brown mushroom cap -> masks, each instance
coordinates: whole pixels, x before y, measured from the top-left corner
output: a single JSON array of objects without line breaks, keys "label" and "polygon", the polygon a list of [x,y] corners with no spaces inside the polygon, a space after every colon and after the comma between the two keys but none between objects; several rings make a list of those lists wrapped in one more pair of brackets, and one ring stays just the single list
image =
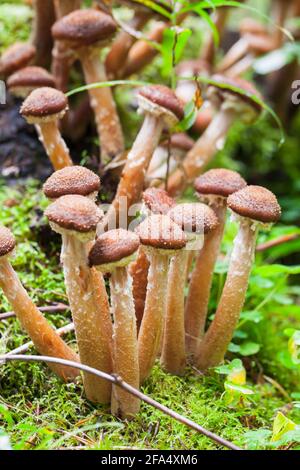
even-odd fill
[{"label": "brown mushroom cap", "polygon": [[89,264],[92,266],[97,266],[106,265],[114,263],[116,268],[119,261],[129,258],[136,252],[140,244],[138,236],[133,232],[122,229],[115,229],[104,233],[98,237],[89,253]]},{"label": "brown mushroom cap", "polygon": [[7,85],[9,90],[13,88],[27,88],[50,87],[55,88],[55,80],[53,76],[46,70],[40,67],[34,66],[28,66],[16,72],[9,77],[7,81]]},{"label": "brown mushroom cap", "polygon": [[44,194],[49,198],[52,199],[58,198],[67,195],[76,195],[87,196],[100,190],[100,178],[93,172],[85,167],[77,166],[69,166],[55,172],[48,178],[43,187]]},{"label": "brown mushroom cap", "polygon": [[[181,132],[183,133],[175,133],[171,135],[170,140],[171,148],[176,149],[178,149],[187,152],[192,149],[195,144],[195,141],[185,133]],[[168,147],[169,143],[169,141],[168,140],[161,142],[161,146],[166,147]]]},{"label": "brown mushroom cap", "polygon": [[31,118],[36,118],[55,117],[60,114],[64,112],[67,108],[68,104],[66,96],[60,91],[53,88],[46,87],[42,87],[32,91],[23,103],[21,107],[20,112],[24,117]]},{"label": "brown mushroom cap", "polygon": [[179,121],[183,119],[184,115],[184,110],[182,104],[173,91],[169,88],[163,85],[152,85],[148,86],[142,87],[139,91],[138,95],[155,105],[161,108],[165,109],[175,115]]},{"label": "brown mushroom cap", "polygon": [[[261,96],[257,89],[253,85],[251,82],[245,80],[238,77],[233,78],[218,74],[214,74],[211,78],[215,83],[214,85],[210,85],[209,89],[213,88],[217,93],[222,102],[224,99],[224,94],[226,93],[237,97],[248,104],[258,112],[262,112],[262,108],[260,104],[254,101],[251,97],[251,95],[255,95],[261,99]],[[236,90],[238,88],[243,91]],[[234,87],[235,89],[230,88]],[[245,94],[241,93],[244,92]]]},{"label": "brown mushroom cap", "polygon": [[0,257],[6,256],[7,255],[13,251],[16,245],[16,241],[11,231],[5,227],[4,226],[0,226]]},{"label": "brown mushroom cap", "polygon": [[115,33],[117,29],[116,23],[110,15],[103,12],[92,9],[83,9],[81,10],[77,10],[63,17],[54,24],[52,28],[52,34],[55,39],[69,42],[72,47],[77,48],[85,46],[89,46],[99,42],[105,41],[111,38]]},{"label": "brown mushroom cap", "polygon": [[234,212],[241,216],[264,223],[274,223],[281,217],[281,209],[275,196],[272,192],[263,187],[257,186],[248,186],[229,196],[227,202],[229,208]]},{"label": "brown mushroom cap", "polygon": [[16,43],[11,46],[5,51],[0,59],[0,75],[8,76],[13,73],[19,69],[24,67],[28,65],[34,57],[36,52],[35,47],[28,43]]},{"label": "brown mushroom cap", "polygon": [[75,231],[81,233],[88,233],[96,230],[97,225],[103,217],[103,212],[98,208],[94,202],[84,196],[76,195],[66,195],[58,199],[48,206],[45,212],[45,214],[49,221],[55,224],[63,229]]},{"label": "brown mushroom cap", "polygon": [[194,183],[194,187],[199,195],[213,195],[220,196],[226,198],[231,194],[243,188],[247,185],[246,181],[242,178],[240,174],[234,171],[229,170],[225,169],[213,169],[206,172],[196,179]]},{"label": "brown mushroom cap", "polygon": [[176,204],[174,199],[170,197],[166,191],[162,189],[152,187],[154,188],[149,188],[145,190],[142,197],[145,204],[148,209],[154,214],[160,214],[162,215],[167,214],[170,209]]},{"label": "brown mushroom cap", "polygon": [[147,218],[136,228],[136,232],[140,239],[141,244],[150,247],[163,250],[176,250],[184,248],[187,242],[187,238],[179,226],[171,220],[171,218],[166,215],[152,215]]},{"label": "brown mushroom cap", "polygon": [[178,205],[173,208],[168,212],[168,216],[185,231],[190,233],[201,234],[206,234],[210,232],[215,229],[218,225],[218,221],[217,217],[215,213],[210,207],[205,204],[199,203],[184,203]]}]

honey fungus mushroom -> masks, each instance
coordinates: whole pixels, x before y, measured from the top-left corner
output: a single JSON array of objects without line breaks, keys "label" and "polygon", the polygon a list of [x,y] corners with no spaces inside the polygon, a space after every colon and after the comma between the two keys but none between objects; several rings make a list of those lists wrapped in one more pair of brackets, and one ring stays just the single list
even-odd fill
[{"label": "honey fungus mushroom", "polygon": [[46,197],[53,200],[66,195],[78,195],[87,197],[93,201],[96,200],[101,185],[99,176],[85,167],[73,165],[75,166],[66,167],[53,173],[43,185],[43,191]]},{"label": "honey fungus mushroom", "polygon": [[[110,273],[110,286],[112,310],[114,319],[113,330],[113,344],[112,348],[113,368],[113,372],[120,376],[122,379],[134,387],[139,389],[139,367],[138,356],[137,333],[135,311],[132,290],[132,280],[128,272],[127,267],[133,260],[139,246],[139,239],[137,235],[124,229],[118,229],[106,232],[99,236],[89,253],[89,262],[91,266],[95,266],[102,274]],[[141,400],[116,386],[113,386],[112,395],[112,413],[124,419],[129,419],[134,417],[139,410]]]},{"label": "honey fungus mushroom", "polygon": [[57,170],[73,164],[67,147],[59,131],[59,121],[65,114],[68,108],[68,104],[67,99],[63,93],[53,88],[47,87],[43,87],[35,90],[26,98],[21,107],[20,112],[29,124],[35,124],[38,133],[53,166],[55,170]]},{"label": "honey fungus mushroom", "polygon": [[17,97],[26,98],[34,89],[42,87],[46,87],[55,88],[55,80],[53,76],[46,70],[40,67],[34,66],[29,66],[19,70],[10,76],[7,81],[7,85],[9,92],[13,95]]},{"label": "honey fungus mushroom", "polygon": [[203,371],[222,362],[228,346],[231,340],[244,304],[250,273],[255,251],[255,245],[259,227],[277,222],[281,214],[280,207],[274,194],[265,188],[258,186],[248,186],[228,196],[227,203],[239,223],[239,230],[235,239],[226,280],[214,319],[200,344],[196,359],[196,365]]},{"label": "honey fungus mushroom", "polygon": [[[43,355],[61,358],[67,360],[78,362],[78,358],[75,352],[64,342],[50,325],[35,305],[24,288],[10,262],[10,259],[16,246],[16,241],[10,230],[0,225],[0,286],[9,302],[12,306],[17,317],[22,327],[28,334],[38,352]],[[65,366],[52,363],[48,366],[61,378],[65,381],[73,381],[79,374],[78,370]]]},{"label": "honey fungus mushroom", "polygon": [[35,47],[28,43],[15,43],[6,50],[2,55],[0,59],[0,77],[6,78],[10,75],[14,73],[21,68],[25,67],[31,63],[35,56],[36,51]]}]

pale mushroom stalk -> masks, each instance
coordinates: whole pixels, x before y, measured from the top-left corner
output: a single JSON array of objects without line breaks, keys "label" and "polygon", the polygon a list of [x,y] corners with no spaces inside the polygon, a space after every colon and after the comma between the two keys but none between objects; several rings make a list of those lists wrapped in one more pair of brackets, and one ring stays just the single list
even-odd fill
[{"label": "pale mushroom stalk", "polygon": [[171,259],[169,271],[167,290],[167,302],[161,357],[161,364],[166,371],[172,374],[179,375],[183,375],[186,364],[184,325],[184,294],[186,278],[186,270],[189,254],[188,250],[183,249]]},{"label": "pale mushroom stalk", "polygon": [[[49,324],[42,314],[31,300],[6,256],[0,258],[0,285],[6,297],[12,306],[16,315],[20,322],[22,327],[28,334],[33,342],[35,347],[40,354],[45,355],[62,358],[68,360],[78,362],[78,358],[76,354],[59,336]],[[77,370],[72,368],[66,367],[61,365],[49,364],[49,367],[61,378],[65,381],[74,381],[79,374]]]},{"label": "pale mushroom stalk", "polygon": [[[107,328],[110,324],[109,319],[105,318],[103,322],[102,316],[107,314],[109,311],[106,304],[107,300],[102,294],[103,289],[99,289],[99,284],[104,282],[103,278],[96,272],[92,269],[89,269],[87,263],[87,256],[85,243],[83,243],[75,237],[66,233],[62,235],[63,243],[61,256],[63,265],[66,288],[73,318],[80,357],[82,363],[90,366],[110,373],[112,369],[111,354],[111,331]],[[87,398],[93,402],[102,403],[109,403],[111,395],[111,384],[88,373],[84,373],[84,387]],[[97,276],[97,282],[94,281]]]},{"label": "pale mushroom stalk", "polygon": [[126,197],[128,208],[139,200],[140,195],[143,190],[146,170],[148,167],[153,154],[159,142],[164,125],[163,121],[160,118],[147,113],[141,128],[135,141],[127,157],[126,163],[124,168],[122,174],[114,200],[106,216],[106,225],[112,228],[115,222],[118,224],[118,217],[120,213],[120,203],[122,197]]},{"label": "pale mushroom stalk", "polygon": [[226,71],[243,58],[249,51],[249,43],[246,36],[242,36],[230,49],[225,56],[217,68],[218,72],[224,73]]},{"label": "pale mushroom stalk", "polygon": [[161,343],[167,302],[166,295],[168,282],[169,256],[163,256],[155,250],[152,250],[148,253],[150,264],[148,275],[148,280],[145,306],[143,318],[140,329],[138,339],[139,360],[140,372],[140,381],[142,384],[148,376],[155,362]]},{"label": "pale mushroom stalk", "polygon": [[255,245],[257,234],[257,227],[254,226],[253,221],[251,220],[241,223],[239,231],[235,240],[228,270],[228,274],[216,314],[212,323],[201,342],[196,359],[196,365],[202,370],[218,365],[223,359],[229,343],[231,340],[235,329],[244,303],[255,250]]},{"label": "pale mushroom stalk", "polygon": [[39,137],[44,147],[55,170],[58,170],[73,164],[69,151],[61,135],[59,128],[59,121],[64,115],[68,107],[67,99],[63,93],[53,88],[44,87],[33,90],[23,103],[20,112],[27,122],[36,126]]},{"label": "pale mushroom stalk", "polygon": [[[112,92],[110,87],[89,89],[90,100],[91,106],[94,111],[98,133],[101,141],[101,150],[103,157],[108,157],[112,158],[122,152],[124,148],[124,140],[120,122]],[[107,78],[104,64],[98,58],[99,51],[90,51],[84,50],[79,54],[83,69],[86,83],[89,84],[106,81]]]},{"label": "pale mushroom stalk", "polygon": [[248,186],[230,195],[227,200],[227,204],[239,222],[239,229],[233,245],[227,276],[215,316],[199,347],[195,363],[197,367],[204,371],[209,368],[217,365],[222,362],[228,346],[232,338],[244,304],[255,250],[255,245],[259,226],[276,222],[280,218],[281,210],[274,194],[264,188],[257,186]]},{"label": "pale mushroom stalk", "polygon": [[[136,39],[133,35],[131,35],[126,31],[121,31],[118,35],[113,44],[106,58],[105,65],[106,63],[106,70],[108,77],[112,79],[122,77],[123,73],[123,69],[127,59],[128,54]],[[141,30],[145,25],[148,21],[151,15],[152,14],[144,11],[139,10],[135,12],[135,13],[129,25],[131,29],[136,30]]]},{"label": "pale mushroom stalk", "polygon": [[182,168],[178,169],[169,177],[168,184],[168,192],[173,198],[181,191],[201,173],[202,173],[218,150],[223,148],[225,138],[232,125],[236,121],[237,114],[235,110],[225,106],[219,111],[205,131],[195,144],[193,148],[188,152],[182,163]]},{"label": "pale mushroom stalk", "polygon": [[[125,268],[116,268],[110,279],[110,283],[112,306],[114,318],[113,353],[114,373],[122,377],[128,383],[139,389],[139,372],[136,322],[135,311],[132,293],[132,280]],[[113,387],[111,411],[116,416],[123,418],[131,418],[138,413],[140,407],[140,403],[139,399],[122,390],[118,387]]]},{"label": "pale mushroom stalk", "polygon": [[219,224],[213,232],[206,235],[204,240],[204,244],[196,259],[195,266],[190,279],[188,295],[186,301],[185,312],[186,352],[188,357],[194,357],[198,349],[201,340],[204,334],[208,306],[215,264],[219,254],[221,242],[223,235],[226,218],[226,203],[223,205],[210,206],[216,214]]},{"label": "pale mushroom stalk", "polygon": [[129,265],[129,270],[130,274],[133,280],[133,295],[135,307],[136,320],[137,324],[137,330],[139,331],[143,316],[145,305],[148,277],[149,266],[150,266],[148,259],[142,247],[140,247],[138,251],[137,257],[135,261]]}]

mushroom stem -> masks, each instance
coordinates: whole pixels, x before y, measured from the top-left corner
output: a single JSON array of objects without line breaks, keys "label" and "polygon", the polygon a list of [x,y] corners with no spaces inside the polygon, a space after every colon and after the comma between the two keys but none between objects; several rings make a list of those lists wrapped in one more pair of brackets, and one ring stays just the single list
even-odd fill
[{"label": "mushroom stem", "polygon": [[51,61],[51,52],[53,44],[53,41],[51,33],[51,27],[55,20],[55,13],[52,0],[34,0],[33,4],[35,12],[33,29],[32,38],[32,43],[36,48],[35,64],[39,66],[47,68]]},{"label": "mushroom stem", "polygon": [[39,135],[40,140],[43,144],[51,162],[55,170],[61,169],[67,166],[72,166],[73,164],[70,156],[69,151],[60,133],[57,120],[53,121],[45,121],[39,124],[36,124],[37,131]]},{"label": "mushroom stem", "polygon": [[223,361],[228,345],[231,340],[239,318],[245,299],[252,264],[253,260],[257,235],[257,224],[253,221],[249,219],[241,221],[239,231],[234,241],[234,245],[230,260],[227,277],[219,304],[214,318],[200,345],[196,359],[196,364],[201,370],[205,370],[218,364]]},{"label": "mushroom stem", "polygon": [[[104,283],[103,277],[93,269],[88,268],[87,263],[86,246],[74,236],[67,234],[63,234],[62,260],[64,271],[66,287],[73,318],[79,351],[80,359],[82,363],[103,371],[110,373],[112,371],[111,348],[112,327],[110,318],[108,301]],[[110,402],[111,394],[111,385],[105,381],[89,374],[84,374],[84,387],[87,398],[93,402],[102,403],[106,403]]]},{"label": "mushroom stem", "polygon": [[237,116],[237,112],[232,108],[227,108],[223,106],[206,130],[198,140],[192,149],[187,154],[182,163],[182,168],[175,171],[170,177],[168,181],[168,192],[171,196],[175,196],[181,191],[198,176],[202,173],[205,168],[210,162],[217,151],[222,149],[224,145],[224,141],[227,134]]},{"label": "mushroom stem", "polygon": [[138,331],[139,331],[143,316],[144,312],[146,296],[147,288],[147,283],[149,267],[149,262],[147,257],[142,247],[139,247],[138,254],[136,260],[129,265],[129,272],[132,277],[133,281],[133,295],[135,307],[135,311]]},{"label": "mushroom stem", "polygon": [[[0,285],[5,295],[12,306],[16,315],[20,322],[23,329],[27,332],[34,344],[37,350],[41,354],[56,357],[78,362],[78,358],[75,352],[60,338],[31,300],[6,256],[0,260]],[[60,365],[52,364],[48,366],[60,377],[65,381],[74,381],[78,376],[78,372],[76,369]]]},{"label": "mushroom stem", "polygon": [[[113,349],[113,371],[125,381],[135,388],[139,388],[139,370],[136,322],[132,292],[132,280],[127,272],[126,268],[116,268],[112,273],[110,280],[111,298],[114,320]],[[134,417],[138,413],[140,405],[140,400],[118,387],[113,386],[112,391],[112,414],[123,419],[129,419]]]},{"label": "mushroom stem", "polygon": [[[131,35],[126,31],[121,31],[114,42],[106,58],[106,70],[108,77],[113,78],[117,78],[122,77],[123,73],[124,66],[126,62],[129,51],[133,44],[135,43],[136,39],[135,37]],[[135,30],[141,30],[145,25],[148,21],[151,15],[147,12],[141,11],[137,11],[131,21],[129,27]]]},{"label": "mushroom stem", "polygon": [[164,125],[163,119],[154,116],[149,113],[146,113],[144,121],[132,148],[127,157],[127,161],[123,170],[121,179],[119,183],[116,195],[112,204],[106,216],[106,225],[111,228],[115,228],[114,225],[119,222],[118,220],[120,213],[120,202],[124,196],[127,198],[127,208],[129,209],[131,205],[139,201],[140,196],[143,189],[146,172],[153,154],[158,144]]},{"label": "mushroom stem", "polygon": [[[122,152],[124,148],[124,140],[120,122],[110,86],[102,88],[97,88],[89,90],[91,105],[94,110],[97,128],[101,146],[102,157],[107,158],[111,158]],[[80,53],[80,57],[85,77],[86,83],[91,84],[97,82],[103,82],[107,80],[105,68],[98,56],[99,50],[96,54],[94,49],[90,50],[83,49]]]},{"label": "mushroom stem", "polygon": [[[222,36],[226,23],[228,17],[229,9],[226,7],[220,7],[216,9],[215,16],[213,19],[216,28],[220,36]],[[213,65],[215,60],[215,55],[216,49],[214,39],[211,33],[208,40],[204,46],[204,50],[201,58],[211,65]]]},{"label": "mushroom stem", "polygon": [[197,257],[195,266],[191,276],[188,294],[186,301],[185,314],[186,350],[188,357],[195,357],[199,347],[200,342],[204,335],[206,321],[211,288],[215,264],[219,253],[225,225],[226,217],[226,201],[210,205],[216,214],[219,222],[219,224],[215,230],[209,234],[205,235],[203,247]]},{"label": "mushroom stem", "polygon": [[138,338],[139,365],[140,369],[140,381],[142,384],[148,376],[155,362],[161,343],[166,307],[166,292],[168,281],[168,275],[169,257],[165,255],[161,255],[158,250],[149,250],[150,269],[149,269],[147,291],[145,308],[142,322]]},{"label": "mushroom stem", "polygon": [[184,313],[184,293],[186,277],[186,273],[189,251],[183,249],[171,259],[168,280],[167,301],[166,316],[164,326],[164,333],[161,359],[161,363],[164,369],[168,372],[177,375],[183,375],[186,363],[185,344]]},{"label": "mushroom stem", "polygon": [[244,36],[239,39],[231,48],[227,53],[217,68],[218,72],[223,72],[230,68],[231,67],[237,62],[243,58],[249,51],[249,41],[248,41],[246,36]]},{"label": "mushroom stem", "polygon": [[255,59],[255,57],[253,53],[249,52],[249,53],[245,55],[242,59],[231,66],[231,67],[226,70],[226,76],[235,78],[240,76],[249,70],[252,66]]}]

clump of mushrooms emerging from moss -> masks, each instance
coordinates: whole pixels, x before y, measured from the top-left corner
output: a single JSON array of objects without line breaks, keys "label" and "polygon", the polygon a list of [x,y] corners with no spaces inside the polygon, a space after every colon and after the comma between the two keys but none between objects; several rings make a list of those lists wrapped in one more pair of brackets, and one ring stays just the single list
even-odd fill
[{"label": "clump of mushrooms emerging from moss", "polygon": [[[158,2],[159,9],[153,14],[150,2],[119,1],[133,10],[127,28],[114,18],[111,1],[93,2],[91,8],[84,8],[80,0],[57,0],[44,2],[32,1],[35,11],[34,32],[29,42],[12,44],[0,57],[0,78],[5,80],[12,99],[21,100],[20,115],[35,129],[54,170],[42,187],[48,202],[45,214],[52,229],[62,236],[61,261],[67,296],[74,324],[76,340],[74,350],[63,341],[32,301],[13,268],[12,256],[17,242],[9,229],[0,225],[0,286],[23,328],[40,354],[78,362],[109,374],[115,374],[137,390],[143,385],[157,361],[168,374],[183,376],[190,364],[204,373],[223,362],[245,301],[258,230],[276,222],[282,213],[275,195],[264,187],[249,185],[239,173],[225,168],[207,169],[217,152],[223,147],[232,126],[237,122],[249,126],[261,115],[262,107],[256,87],[244,78],[244,72],[253,66],[253,59],[283,44],[282,28],[275,32],[248,18],[240,24],[240,37],[219,63],[212,34],[207,36],[199,58],[180,62],[177,68],[179,79],[173,89],[161,83],[140,85],[134,91],[129,105],[142,115],[142,123],[133,142],[125,149],[129,136],[123,134],[124,119],[115,100],[115,88],[100,85],[108,79],[121,79],[138,73],[158,52],[152,41],[161,42],[170,23],[159,11],[164,7],[170,13],[173,2]],[[83,385],[86,398],[96,404],[110,404],[112,414],[121,419],[133,419],[140,410],[140,400],[118,386],[84,371]],[[226,280],[213,319],[209,317],[215,266],[220,256],[228,212],[239,228],[229,254],[230,260]],[[90,122],[89,104],[100,149],[96,167],[99,175],[78,163],[64,130],[75,138]],[[198,111],[196,121],[191,129],[184,129],[185,105],[197,100],[200,85],[196,78],[200,75],[212,79],[204,92],[206,105]],[[85,98],[76,109],[73,97],[67,98],[66,91],[71,87],[73,70],[88,85]],[[49,367],[64,381],[80,381],[78,369],[49,363]],[[276,0],[276,16],[281,27],[285,25],[292,3]],[[230,10],[223,6],[215,12],[216,28],[223,37]],[[197,199],[187,202],[184,191],[189,187],[195,190]],[[112,195],[108,209],[104,212],[100,202],[107,199],[107,187]],[[48,18],[42,8],[45,2],[49,6]],[[120,169],[111,175],[115,186],[111,185],[109,170]],[[177,18],[178,25],[186,17],[186,12]]]}]

